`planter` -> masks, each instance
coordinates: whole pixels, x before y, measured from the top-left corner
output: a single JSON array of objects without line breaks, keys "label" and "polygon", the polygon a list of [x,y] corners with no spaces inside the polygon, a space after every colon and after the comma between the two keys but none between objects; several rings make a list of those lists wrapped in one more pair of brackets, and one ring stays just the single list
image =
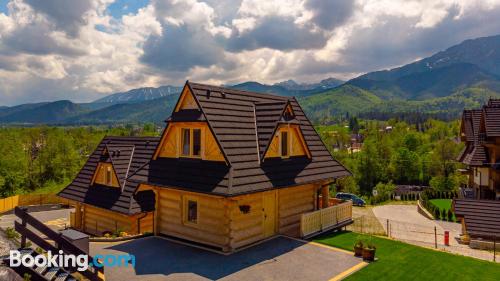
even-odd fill
[{"label": "planter", "polygon": [[362,256],[363,248],[364,247],[356,247],[355,245],[354,250],[354,256],[356,257],[360,257]]},{"label": "planter", "polygon": [[374,261],[375,257],[375,255],[376,249],[370,249],[364,248],[362,251],[362,256],[364,261]]}]

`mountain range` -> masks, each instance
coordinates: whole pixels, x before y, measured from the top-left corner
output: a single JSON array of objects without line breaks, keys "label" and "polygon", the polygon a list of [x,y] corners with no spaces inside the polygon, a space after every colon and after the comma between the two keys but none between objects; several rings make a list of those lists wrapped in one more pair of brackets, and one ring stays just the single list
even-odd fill
[{"label": "mountain range", "polygon": [[[251,81],[229,86],[236,89],[290,96],[296,96],[308,115],[315,122],[327,122],[333,118],[347,113],[357,115],[372,113],[400,113],[417,112],[437,114],[442,113],[451,118],[456,118],[464,108],[476,107],[491,97],[500,97],[500,35],[467,40],[424,59],[393,69],[371,72],[345,82],[334,78],[324,79],[317,83],[299,83],[289,80],[270,85]],[[20,105],[9,107],[0,107],[0,123],[17,124],[103,124],[118,123],[159,122],[165,119],[171,111],[182,89],[178,86],[163,86],[158,88],[147,87],[109,95],[90,103],[75,103],[65,100],[60,101]]]}]

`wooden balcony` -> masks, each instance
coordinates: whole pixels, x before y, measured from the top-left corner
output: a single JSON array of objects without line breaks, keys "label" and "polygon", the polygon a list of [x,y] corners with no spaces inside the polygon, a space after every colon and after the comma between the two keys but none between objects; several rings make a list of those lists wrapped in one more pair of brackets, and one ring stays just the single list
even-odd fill
[{"label": "wooden balcony", "polygon": [[312,237],[327,231],[340,228],[352,223],[352,201],[348,201],[343,203],[315,211],[307,213],[302,214],[300,223],[301,237],[306,238]]}]

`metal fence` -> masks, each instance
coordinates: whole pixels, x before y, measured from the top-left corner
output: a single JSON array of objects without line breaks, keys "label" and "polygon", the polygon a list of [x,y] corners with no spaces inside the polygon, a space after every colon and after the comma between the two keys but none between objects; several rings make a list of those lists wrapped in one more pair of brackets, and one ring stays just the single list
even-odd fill
[{"label": "metal fence", "polygon": [[449,223],[450,227],[446,227],[448,223],[444,222],[444,228],[433,223],[425,224],[417,224],[370,216],[361,216],[353,218],[354,224],[347,226],[347,230],[360,233],[383,236],[415,245],[438,249],[454,253],[475,257],[480,259],[498,261],[497,253],[500,248],[500,237],[496,238],[495,244],[490,251],[481,251],[470,247],[461,243],[457,238],[461,235],[461,230],[457,229],[457,225]]}]

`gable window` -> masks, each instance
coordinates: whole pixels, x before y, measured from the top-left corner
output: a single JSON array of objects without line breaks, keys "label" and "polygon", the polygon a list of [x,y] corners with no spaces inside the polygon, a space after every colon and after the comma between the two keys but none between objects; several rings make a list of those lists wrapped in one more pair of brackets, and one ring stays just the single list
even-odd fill
[{"label": "gable window", "polygon": [[198,203],[196,199],[190,198],[186,198],[184,202],[184,221],[187,223],[192,223],[196,224],[198,221]]},{"label": "gable window", "polygon": [[112,174],[111,167],[108,166],[106,169],[105,178],[106,185],[112,185]]},{"label": "gable window", "polygon": [[201,157],[201,129],[186,128],[182,128],[181,137],[181,155],[185,157]]},{"label": "gable window", "polygon": [[282,131],[281,134],[281,156],[284,157],[288,157],[289,155],[289,139],[288,132],[286,131]]}]

